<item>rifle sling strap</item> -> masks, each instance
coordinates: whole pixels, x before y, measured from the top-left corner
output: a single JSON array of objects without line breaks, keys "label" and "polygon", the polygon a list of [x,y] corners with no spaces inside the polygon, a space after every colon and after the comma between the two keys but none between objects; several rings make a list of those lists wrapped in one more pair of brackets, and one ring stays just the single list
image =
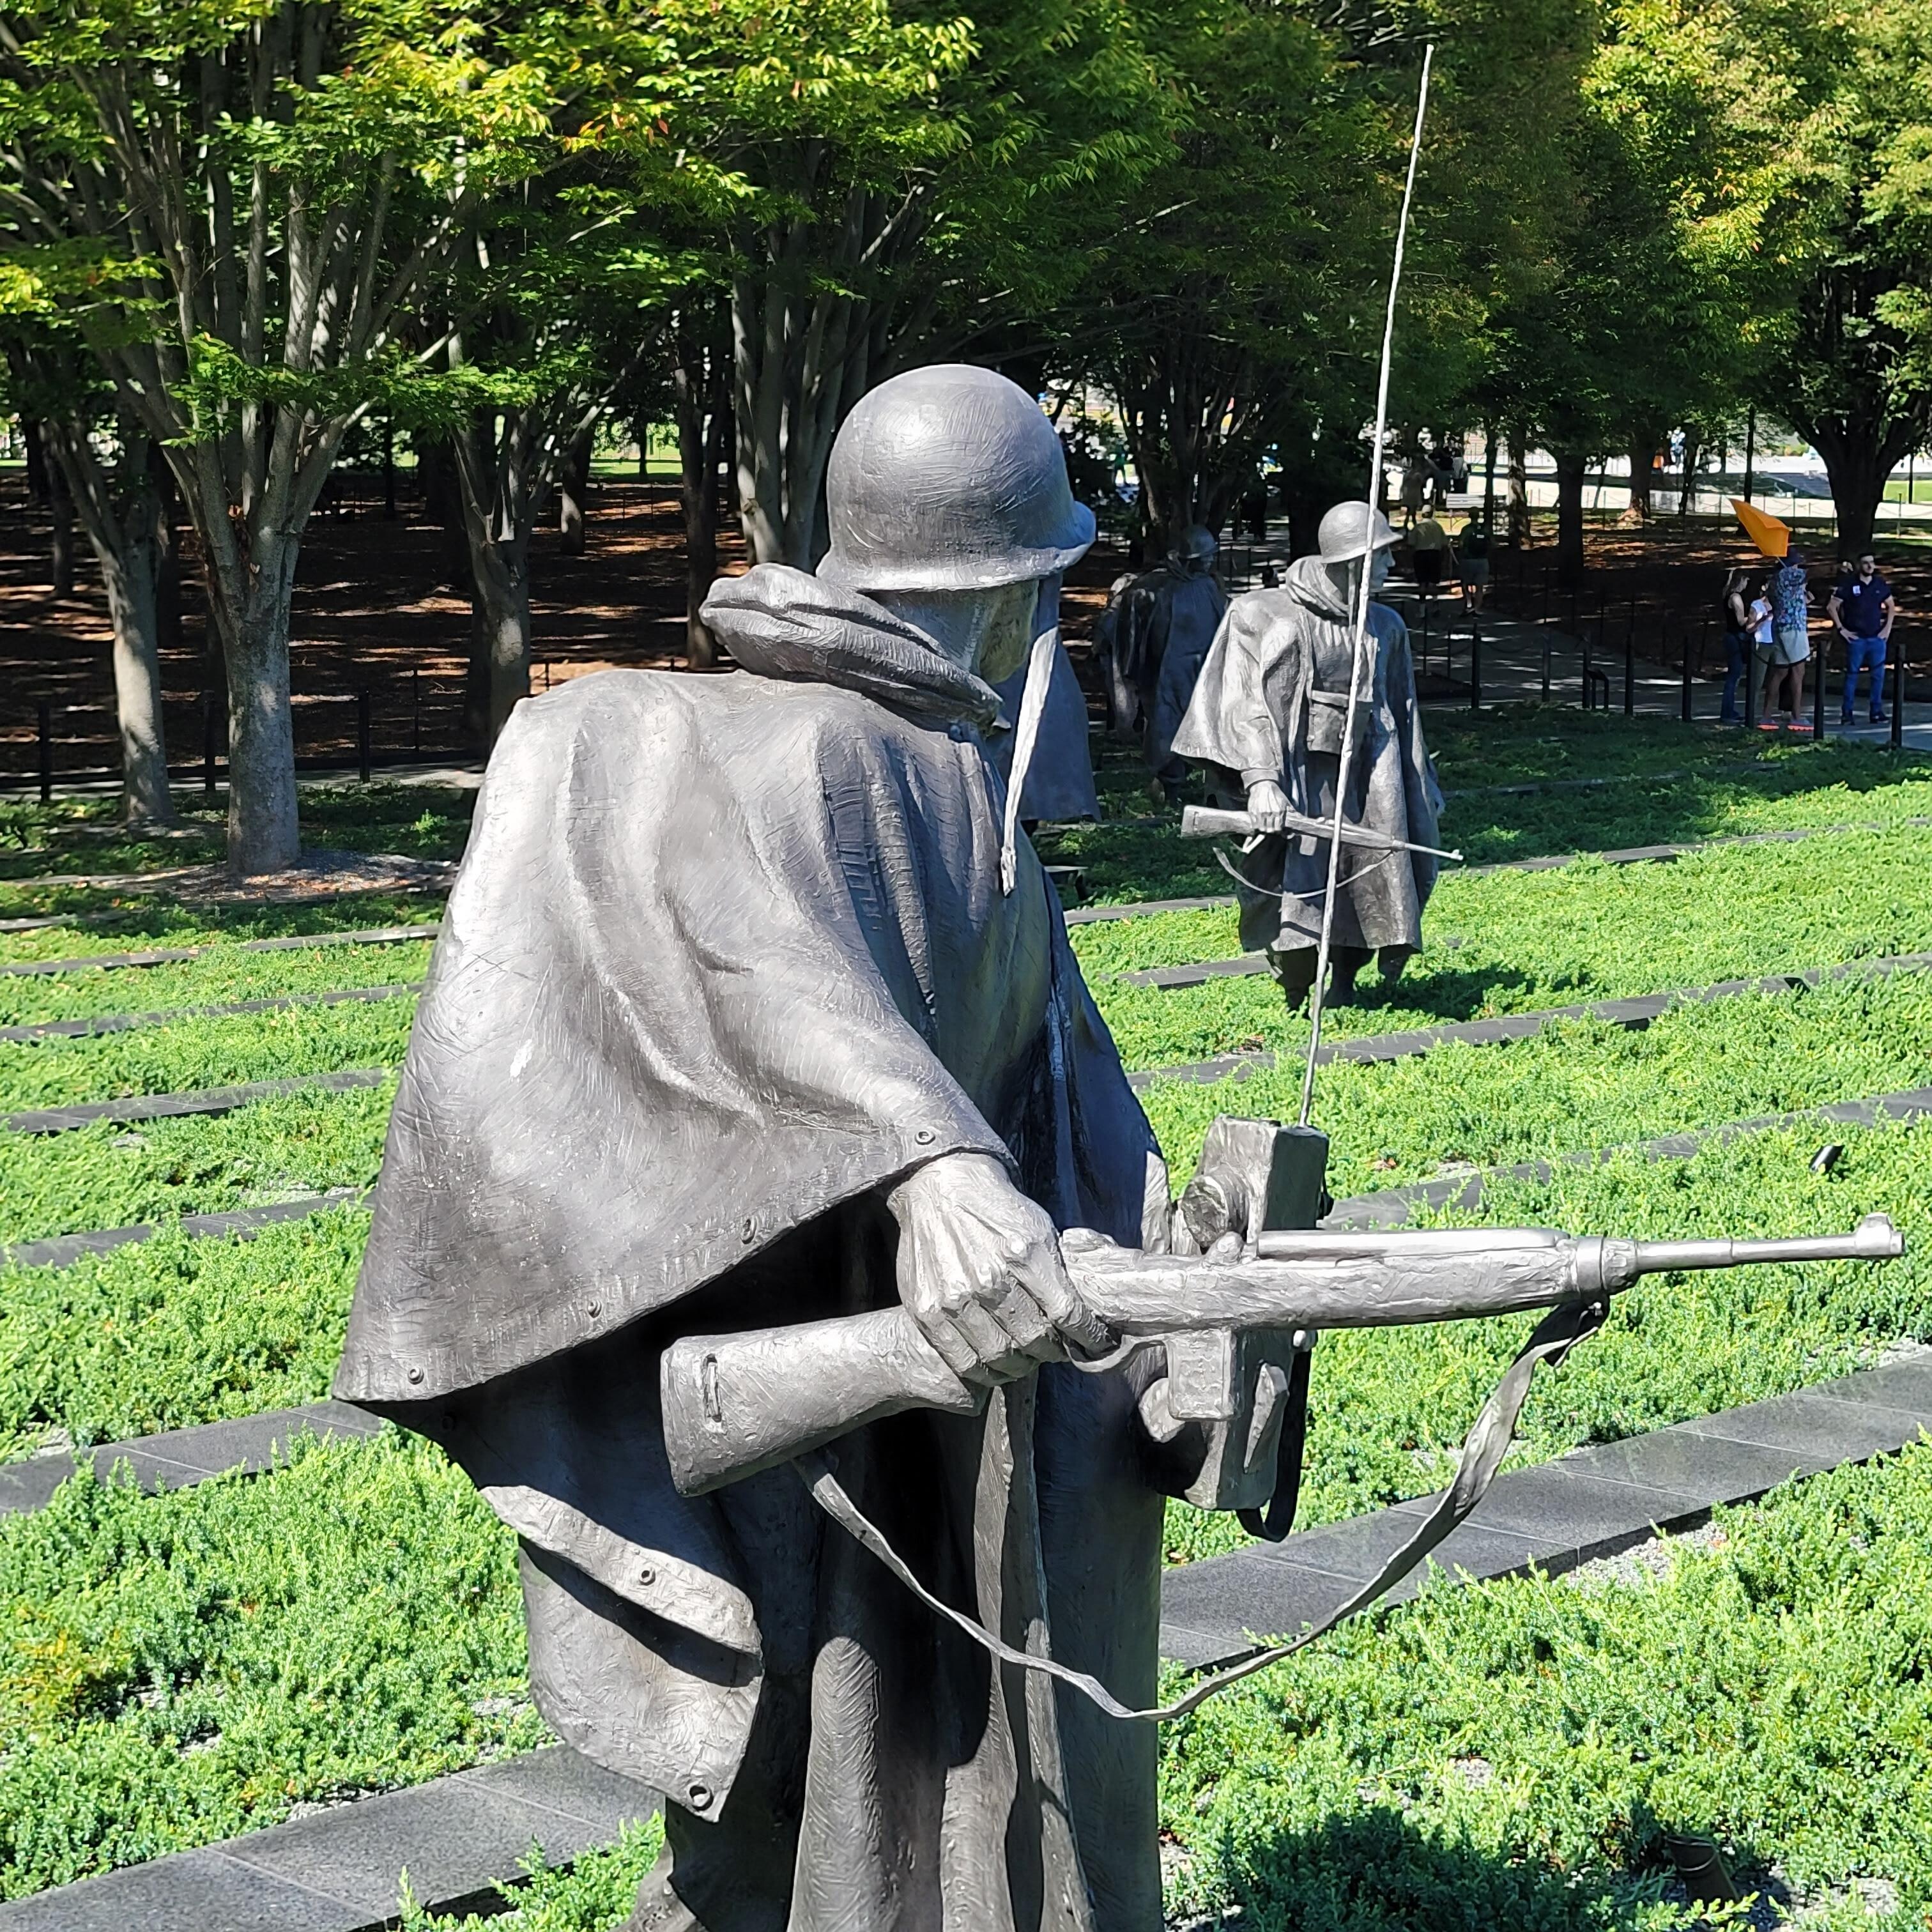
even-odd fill
[{"label": "rifle sling strap", "polygon": [[1296,1348],[1290,1369],[1286,1413],[1278,1437],[1275,1486],[1265,1509],[1244,1509],[1238,1513],[1238,1520],[1248,1534],[1270,1542],[1280,1543],[1292,1532],[1298,1505],[1304,1452],[1313,1351],[1310,1348]]},{"label": "rifle sling strap", "polygon": [[1482,1498],[1506,1454],[1537,1366],[1544,1361],[1558,1362],[1572,1346],[1600,1327],[1607,1312],[1604,1303],[1560,1305],[1545,1316],[1492,1393],[1464,1444],[1456,1478],[1412,1535],[1390,1556],[1378,1574],[1335,1611],[1292,1641],[1269,1647],[1201,1680],[1184,1696],[1166,1706],[1136,1710],[1120,1703],[1095,1677],[1059,1664],[1048,1655],[1018,1650],[928,1590],[837,1481],[830,1457],[821,1450],[796,1458],[794,1464],[818,1505],[925,1604],[1003,1663],[1042,1672],[1077,1690],[1109,1715],[1124,1720],[1164,1722],[1186,1716],[1217,1693],[1280,1662],[1367,1607],[1413,1570],[1467,1518]]}]

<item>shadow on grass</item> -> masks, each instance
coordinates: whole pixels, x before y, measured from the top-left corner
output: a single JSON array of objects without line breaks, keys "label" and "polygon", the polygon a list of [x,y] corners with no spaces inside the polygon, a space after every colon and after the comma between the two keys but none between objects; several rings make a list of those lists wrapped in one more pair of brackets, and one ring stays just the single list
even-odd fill
[{"label": "shadow on grass", "polygon": [[1675,1922],[1688,1927],[1700,1922],[1673,1875],[1582,1875],[1481,1849],[1446,1827],[1428,1831],[1395,1808],[1381,1806],[1350,1816],[1329,1819],[1312,1830],[1217,1847],[1205,1832],[1189,1850],[1172,1927],[1206,1932],[1234,1905],[1245,1932],[1618,1932],[1618,1928],[1656,1928],[1660,1903],[1678,1903]]}]

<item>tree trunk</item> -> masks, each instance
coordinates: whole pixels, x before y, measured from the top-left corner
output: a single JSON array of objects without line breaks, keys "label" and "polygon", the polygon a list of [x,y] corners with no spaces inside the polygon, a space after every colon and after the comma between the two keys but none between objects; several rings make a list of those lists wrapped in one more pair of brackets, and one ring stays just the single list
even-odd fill
[{"label": "tree trunk", "polygon": [[1824,460],[1832,493],[1838,528],[1838,546],[1840,556],[1853,559],[1873,543],[1878,508],[1891,472],[1910,442],[1910,432],[1901,428],[1881,438],[1867,437],[1817,424],[1809,438]]},{"label": "tree trunk", "polygon": [[298,538],[291,533],[263,532],[255,540],[242,582],[224,581],[226,573],[210,561],[210,611],[221,637],[227,689],[230,792],[227,826],[229,874],[236,880],[286,869],[298,862],[300,848],[290,676],[289,632]]},{"label": "tree trunk", "polygon": [[559,519],[562,552],[566,555],[581,556],[586,548],[586,519],[593,433],[588,427],[572,437],[564,455],[558,483]]},{"label": "tree trunk", "polygon": [[493,748],[515,705],[529,694],[531,635],[528,562],[530,538],[536,510],[532,465],[525,448],[526,426],[510,413],[499,424],[485,416],[452,442],[460,493],[472,604],[469,695],[478,711],[485,748]]},{"label": "tree trunk", "polygon": [[1530,508],[1528,498],[1526,437],[1521,430],[1510,432],[1508,446],[1508,544],[1511,549],[1521,549],[1528,546],[1532,533]]},{"label": "tree trunk", "polygon": [[1628,453],[1630,470],[1628,512],[1647,520],[1652,511],[1652,464],[1656,452],[1655,442],[1641,437],[1634,437],[1630,440]]},{"label": "tree trunk", "polygon": [[680,501],[685,527],[687,590],[686,656],[693,668],[708,668],[717,661],[716,641],[700,614],[702,602],[716,577],[719,470],[728,448],[731,434],[730,383],[722,356],[710,346],[687,339],[682,345],[674,382],[680,465]]},{"label": "tree trunk", "polygon": [[50,524],[50,580],[53,598],[58,602],[70,598],[74,594],[74,502],[61,465],[57,460],[46,465],[46,489]]},{"label": "tree trunk", "polygon": [[163,730],[158,592],[165,557],[165,514],[146,437],[126,424],[122,426],[121,454],[111,476],[95,452],[82,424],[49,423],[44,430],[48,492],[74,506],[100,568],[112,632],[111,650],[123,780],[123,817],[130,826],[172,823],[173,818]]},{"label": "tree trunk", "polygon": [[1558,493],[1558,537],[1556,562],[1558,584],[1566,590],[1580,587],[1585,572],[1583,490],[1588,460],[1585,455],[1558,451],[1554,452]]}]

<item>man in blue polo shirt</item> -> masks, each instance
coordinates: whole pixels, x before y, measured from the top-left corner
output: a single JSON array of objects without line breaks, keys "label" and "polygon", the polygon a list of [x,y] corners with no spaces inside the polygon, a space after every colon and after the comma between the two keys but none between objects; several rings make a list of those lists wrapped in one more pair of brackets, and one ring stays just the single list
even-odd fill
[{"label": "man in blue polo shirt", "polygon": [[1829,601],[1827,612],[1846,644],[1846,667],[1843,694],[1842,720],[1846,724],[1853,722],[1856,686],[1861,669],[1870,668],[1870,718],[1874,724],[1886,722],[1882,687],[1888,646],[1896,608],[1886,580],[1878,573],[1874,555],[1867,553],[1859,556],[1854,571],[1840,580]]}]

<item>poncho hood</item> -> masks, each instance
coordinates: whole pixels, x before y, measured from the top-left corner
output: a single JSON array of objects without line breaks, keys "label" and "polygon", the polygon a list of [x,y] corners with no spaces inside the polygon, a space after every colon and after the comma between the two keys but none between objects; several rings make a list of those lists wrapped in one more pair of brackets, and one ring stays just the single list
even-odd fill
[{"label": "poncho hood", "polygon": [[1330,621],[1352,624],[1355,614],[1324,563],[1318,556],[1311,555],[1294,560],[1288,567],[1283,587],[1295,600]]},{"label": "poncho hood", "polygon": [[990,726],[1000,713],[1000,699],[990,685],[943,658],[917,628],[864,596],[788,566],[767,564],[715,583],[702,608],[702,617],[742,668],[760,676],[790,682],[830,683],[860,693],[914,718]]}]

